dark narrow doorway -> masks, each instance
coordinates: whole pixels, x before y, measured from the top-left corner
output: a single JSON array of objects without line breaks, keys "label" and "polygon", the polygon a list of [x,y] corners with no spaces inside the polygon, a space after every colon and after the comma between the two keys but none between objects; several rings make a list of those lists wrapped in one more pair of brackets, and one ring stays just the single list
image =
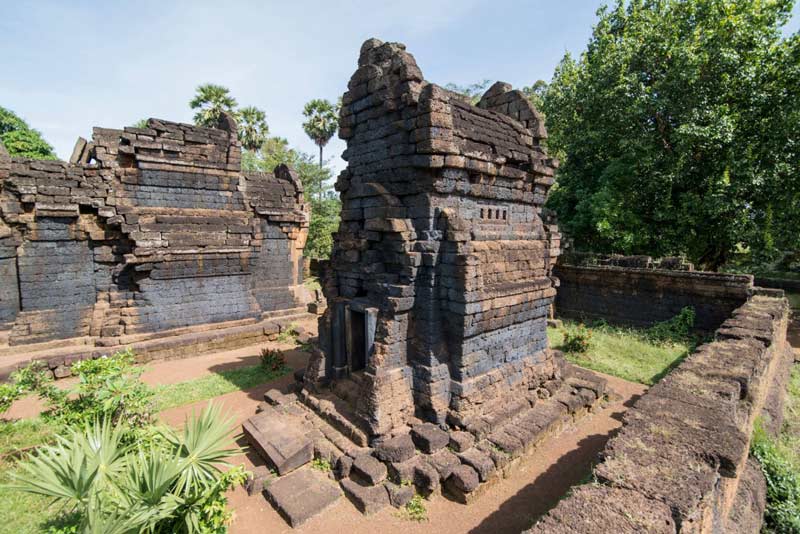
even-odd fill
[{"label": "dark narrow doorway", "polygon": [[350,309],[350,316],[351,353],[350,358],[351,372],[355,372],[363,370],[366,366],[366,324],[365,313]]}]

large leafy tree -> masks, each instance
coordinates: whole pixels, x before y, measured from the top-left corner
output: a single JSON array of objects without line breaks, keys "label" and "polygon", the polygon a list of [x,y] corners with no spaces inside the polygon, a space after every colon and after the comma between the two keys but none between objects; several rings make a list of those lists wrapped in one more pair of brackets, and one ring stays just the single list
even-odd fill
[{"label": "large leafy tree", "polygon": [[24,120],[8,109],[0,107],[0,140],[11,156],[39,159],[53,160],[57,158],[51,145],[45,141],[39,132],[31,128]]},{"label": "large leafy tree", "polygon": [[197,110],[194,116],[195,125],[207,127],[216,127],[223,112],[230,112],[235,114],[237,103],[236,99],[230,95],[229,89],[223,86],[214,84],[204,84],[197,87],[195,96],[190,102],[191,109]]},{"label": "large leafy tree", "polygon": [[249,106],[240,109],[238,114],[239,118],[239,138],[244,148],[248,150],[257,150],[266,140],[269,132],[265,112],[253,106]]},{"label": "large leafy tree", "polygon": [[488,79],[481,80],[483,81],[467,85],[460,85],[453,83],[449,83],[445,85],[445,88],[450,91],[460,94],[467,98],[473,104],[477,104],[483,95],[492,83],[492,80]]},{"label": "large leafy tree", "polygon": [[785,40],[780,32],[791,12],[793,0],[618,0],[612,8],[602,8],[588,48],[577,60],[566,55],[545,92],[543,106],[547,118],[550,150],[564,158],[549,205],[557,210],[561,223],[579,247],[595,250],[659,255],[684,253],[705,268],[715,269],[724,264],[739,245],[761,250],[798,239],[787,235],[786,228],[798,222],[798,113],[796,109],[798,82],[798,36]]},{"label": "large leafy tree", "polygon": [[330,140],[336,132],[338,127],[338,107],[327,100],[323,99],[314,99],[305,104],[303,114],[306,120],[303,124],[303,128],[305,132],[319,148],[319,166],[323,167],[323,148]]}]

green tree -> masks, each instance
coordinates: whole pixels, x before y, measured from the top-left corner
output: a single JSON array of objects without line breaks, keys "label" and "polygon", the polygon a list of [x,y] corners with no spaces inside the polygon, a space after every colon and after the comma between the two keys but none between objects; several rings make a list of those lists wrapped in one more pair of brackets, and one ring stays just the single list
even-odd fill
[{"label": "green tree", "polygon": [[[780,31],[790,15],[793,0],[730,0],[617,0],[613,8],[602,8],[587,49],[577,61],[567,54],[560,64],[543,98],[543,110],[548,119],[549,148],[564,159],[548,205],[556,210],[562,225],[578,247],[603,252],[645,253],[655,255],[686,254],[703,268],[718,269],[738,246],[757,247],[768,241],[759,236],[764,225],[787,228],[787,221],[778,221],[774,214],[782,210],[797,224],[798,113],[790,101],[797,101],[797,35],[786,41]],[[783,243],[789,240],[783,235],[774,240]]]},{"label": "green tree", "polygon": [[530,86],[523,87],[521,90],[539,111],[543,108],[543,99],[546,92],[548,83],[540,79]]},{"label": "green tree", "polygon": [[197,125],[211,128],[217,126],[220,117],[223,112],[227,112],[236,113],[237,103],[236,99],[230,95],[229,89],[223,86],[212,84],[204,84],[197,87],[195,96],[190,102],[191,109],[197,110],[194,116],[194,121]]},{"label": "green tree", "polygon": [[242,154],[242,165],[244,170],[252,171],[272,172],[278,164],[286,164],[297,172],[303,185],[306,200],[311,206],[311,215],[308,238],[304,252],[306,257],[325,258],[330,257],[333,242],[332,235],[338,228],[341,203],[333,194],[331,170],[327,167],[320,167],[314,160],[313,156],[290,148],[286,139],[271,136],[262,145],[258,151],[249,151]]},{"label": "green tree", "polygon": [[239,109],[239,138],[244,148],[248,150],[257,150],[265,141],[268,135],[269,129],[266,120],[266,116],[265,112],[253,106],[250,106]]},{"label": "green tree", "polygon": [[0,106],[0,140],[11,156],[45,160],[53,160],[57,159],[51,145],[45,141],[39,132],[33,129],[22,119],[13,112]]},{"label": "green tree", "polygon": [[305,132],[319,148],[319,166],[323,168],[323,148],[330,140],[336,132],[338,127],[338,105],[336,106],[327,100],[321,99],[315,99],[308,102],[304,107],[303,114],[306,120],[303,124],[303,128]]}]

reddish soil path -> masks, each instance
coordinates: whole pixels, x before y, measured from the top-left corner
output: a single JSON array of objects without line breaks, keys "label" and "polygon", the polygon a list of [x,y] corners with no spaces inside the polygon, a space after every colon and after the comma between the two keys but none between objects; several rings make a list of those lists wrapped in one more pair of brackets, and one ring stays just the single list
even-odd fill
[{"label": "reddish soil path", "polygon": [[[400,533],[482,533],[517,532],[529,527],[536,518],[553,506],[569,487],[578,482],[588,473],[591,464],[608,439],[621,424],[621,416],[646,387],[608,376],[610,389],[622,397],[567,429],[529,457],[509,478],[499,481],[467,507],[438,496],[426,503],[429,521],[418,523],[399,518],[395,509],[388,508],[372,516],[362,516],[345,497],[331,508],[297,529],[291,529],[260,494],[249,497],[241,487],[231,490],[229,497],[236,516],[230,532],[234,534],[341,532],[352,534],[379,532],[383,534]],[[285,388],[292,380],[288,376],[274,383],[248,391],[241,391],[218,397],[217,401],[240,422],[252,415],[265,390],[277,386]],[[168,423],[179,424],[192,410],[199,410],[205,402],[165,411],[162,416]],[[243,461],[248,469],[261,461],[251,453],[234,462]]]}]

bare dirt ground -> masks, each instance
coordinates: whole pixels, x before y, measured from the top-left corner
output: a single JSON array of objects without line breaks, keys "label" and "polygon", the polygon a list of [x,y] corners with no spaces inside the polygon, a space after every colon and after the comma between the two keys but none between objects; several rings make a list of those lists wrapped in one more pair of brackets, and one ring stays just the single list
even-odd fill
[{"label": "bare dirt ground", "polygon": [[[428,521],[416,522],[401,517],[397,510],[390,507],[372,516],[363,516],[344,496],[328,510],[297,529],[291,529],[262,495],[248,496],[242,487],[231,490],[229,497],[235,516],[230,532],[234,534],[344,532],[349,534],[370,533],[483,533],[518,532],[531,526],[535,519],[557,503],[567,490],[586,476],[592,463],[611,435],[620,427],[622,415],[645,390],[645,386],[628,382],[614,377],[608,377],[610,389],[620,397],[552,438],[520,464],[508,478],[499,480],[474,502],[465,506],[437,496],[426,502]],[[281,348],[291,369],[303,368],[309,355],[288,345],[271,342],[243,348],[179,360],[149,363],[142,379],[150,385],[170,384],[193,379],[226,369],[256,364],[261,347]],[[265,391],[274,388],[287,391],[294,378],[290,373],[279,379],[252,389],[230,393],[215,399],[238,425],[253,414]],[[160,417],[169,424],[180,425],[188,415],[208,404],[207,400],[163,411]],[[34,397],[16,402],[5,417],[30,417],[38,414],[42,406]],[[233,460],[250,468],[262,462],[254,453],[248,452]],[[239,445],[246,448],[246,442],[238,436]],[[316,325],[304,325],[310,332]],[[58,383],[69,384],[69,380]]]},{"label": "bare dirt ground", "polygon": [[[517,532],[529,527],[537,517],[553,506],[569,487],[584,478],[597,454],[620,425],[622,413],[646,390],[645,386],[631,383],[612,377],[607,377],[611,388],[620,398],[568,428],[537,451],[508,478],[499,481],[474,502],[467,506],[455,503],[439,495],[426,503],[429,521],[418,523],[399,517],[397,511],[390,507],[372,516],[364,516],[345,498],[319,516],[297,529],[290,528],[261,495],[248,496],[241,487],[231,491],[229,498],[236,515],[230,530],[231,534],[345,532],[349,534],[370,533],[482,533]],[[276,382],[252,390],[233,393],[216,398],[240,422],[252,415],[265,390],[273,387],[286,388],[292,379],[288,375]],[[203,406],[205,401],[165,411],[161,416],[168,422],[179,425],[186,415]],[[235,462],[243,461],[248,469],[260,460],[252,454],[245,454]]]}]

